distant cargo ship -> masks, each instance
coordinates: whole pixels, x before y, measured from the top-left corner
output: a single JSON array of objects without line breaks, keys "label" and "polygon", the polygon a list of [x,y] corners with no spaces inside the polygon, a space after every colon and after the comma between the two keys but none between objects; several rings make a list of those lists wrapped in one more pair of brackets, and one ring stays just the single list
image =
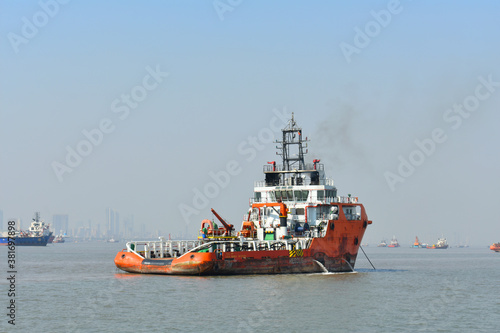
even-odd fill
[{"label": "distant cargo ship", "polygon": [[282,156],[283,164],[278,165],[273,161],[264,166],[265,181],[255,183],[254,194],[240,231],[236,234],[233,225],[228,223],[213,210],[213,214],[223,224],[220,228],[211,220],[202,220],[198,240],[188,241],[161,240],[157,241],[131,241],[126,244],[126,248],[117,254],[114,261],[117,267],[127,272],[142,273],[193,275],[267,274],[330,272],[348,272],[353,271],[359,248],[366,229],[372,222],[368,218],[363,206],[355,196],[338,196],[332,180],[325,177],[324,167],[318,158],[308,165],[304,161],[307,138],[303,138],[302,129],[298,127],[292,115],[287,127],[282,130],[283,139],[276,142],[280,145],[278,154]]},{"label": "distant cargo ship", "polygon": [[53,233],[49,231],[49,224],[47,224],[42,220],[40,218],[40,213],[36,212],[28,231],[16,231],[13,237],[9,237],[8,232],[3,232],[0,238],[0,245],[8,245],[9,238],[14,240],[16,246],[46,246]]},{"label": "distant cargo ship", "polygon": [[395,236],[394,235],[390,243],[387,247],[396,248],[396,247],[400,247],[400,245],[397,240]]},{"label": "distant cargo ship", "polygon": [[442,237],[438,239],[437,243],[431,246],[427,246],[427,248],[434,249],[447,249],[449,246],[447,242],[446,238]]},{"label": "distant cargo ship", "polygon": [[376,246],[379,247],[387,247],[387,242],[384,240],[383,240]]}]

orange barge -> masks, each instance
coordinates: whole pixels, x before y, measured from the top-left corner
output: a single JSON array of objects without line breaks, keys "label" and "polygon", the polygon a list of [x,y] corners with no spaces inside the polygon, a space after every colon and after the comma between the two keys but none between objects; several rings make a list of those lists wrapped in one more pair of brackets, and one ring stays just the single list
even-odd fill
[{"label": "orange barge", "polygon": [[126,243],[126,248],[118,253],[115,258],[115,265],[122,270],[133,273],[192,275],[268,274],[291,273],[344,272],[353,271],[359,248],[367,226],[372,223],[368,218],[364,207],[354,196],[339,196],[332,180],[325,177],[324,167],[317,158],[310,164],[304,163],[304,145],[308,140],[302,138],[302,129],[298,127],[292,115],[292,119],[282,131],[283,139],[279,141],[283,163],[280,167],[273,161],[264,166],[265,181],[256,183],[248,213],[240,231],[236,233],[233,226],[228,223],[213,210],[211,211],[223,226],[219,228],[213,221],[207,220],[202,221],[198,240],[184,240],[134,241]]},{"label": "orange barge", "polygon": [[499,243],[495,243],[490,246],[490,249],[496,252],[500,252],[500,241]]}]

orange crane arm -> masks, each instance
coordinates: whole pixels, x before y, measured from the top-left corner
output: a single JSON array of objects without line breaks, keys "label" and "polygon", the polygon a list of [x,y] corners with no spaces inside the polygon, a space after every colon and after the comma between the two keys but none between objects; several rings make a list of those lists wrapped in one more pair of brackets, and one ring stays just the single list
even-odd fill
[{"label": "orange crane arm", "polygon": [[280,216],[282,217],[286,217],[287,215],[287,205],[282,202],[278,202],[274,203],[254,203],[252,206],[252,208],[268,207],[275,207],[279,206],[280,208]]},{"label": "orange crane arm", "polygon": [[234,227],[232,224],[230,224],[226,223],[222,217],[213,209],[211,209],[212,212],[223,225],[226,230],[228,234],[229,235]]}]

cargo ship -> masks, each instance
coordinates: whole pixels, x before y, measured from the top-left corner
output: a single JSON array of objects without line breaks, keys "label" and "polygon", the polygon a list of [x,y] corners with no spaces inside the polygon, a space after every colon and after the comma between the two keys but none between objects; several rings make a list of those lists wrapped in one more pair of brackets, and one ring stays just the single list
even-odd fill
[{"label": "cargo ship", "polygon": [[387,247],[387,242],[384,240],[383,240],[376,246],[379,247]]},{"label": "cargo ship", "polygon": [[395,236],[394,235],[390,243],[387,247],[393,248],[400,247],[400,245]]},{"label": "cargo ship", "polygon": [[34,217],[28,230],[26,231],[22,231],[16,230],[16,231],[13,237],[9,237],[8,232],[3,232],[0,238],[0,245],[8,245],[9,239],[14,239],[16,246],[46,246],[52,236],[52,232],[49,231],[49,224],[47,224],[42,220],[40,218],[40,213],[36,212]]},{"label": "cargo ship", "polygon": [[447,249],[449,246],[447,242],[446,238],[442,237],[438,239],[437,243],[432,245],[433,246],[427,246],[428,249]]},{"label": "cargo ship", "polygon": [[278,166],[275,161],[267,162],[263,169],[264,179],[254,184],[254,196],[250,200],[249,207],[239,231],[212,209],[215,218],[221,223],[220,228],[215,221],[207,219],[201,222],[198,240],[184,240],[134,241],[126,243],[126,248],[117,253],[114,262],[117,267],[125,272],[140,273],[191,275],[275,274],[333,272],[353,272],[361,241],[368,226],[372,223],[368,218],[364,207],[354,195],[338,196],[333,180],[325,176],[325,168],[318,158],[307,164],[305,158],[308,139],[304,137],[292,114],[291,119],[282,131],[282,138],[276,141],[278,153],[282,158],[282,164]]}]

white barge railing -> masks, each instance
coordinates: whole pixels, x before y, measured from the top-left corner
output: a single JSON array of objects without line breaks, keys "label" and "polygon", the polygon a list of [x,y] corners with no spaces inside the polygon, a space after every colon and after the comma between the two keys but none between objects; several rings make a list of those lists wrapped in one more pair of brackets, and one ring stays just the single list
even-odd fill
[{"label": "white barge railing", "polygon": [[308,249],[312,240],[311,238],[303,238],[301,239],[265,240],[249,240],[245,239],[235,240],[208,241],[194,240],[183,240],[137,241],[126,242],[127,251],[135,254],[145,259],[158,258],[176,258],[191,252],[198,252],[202,250],[208,250],[205,252],[230,252],[253,251],[293,250],[300,249]]},{"label": "white barge railing", "polygon": [[127,250],[147,259],[152,258],[169,258],[178,257],[197,247],[202,244],[202,241],[196,240],[162,240],[158,241],[132,241],[126,243]]}]

